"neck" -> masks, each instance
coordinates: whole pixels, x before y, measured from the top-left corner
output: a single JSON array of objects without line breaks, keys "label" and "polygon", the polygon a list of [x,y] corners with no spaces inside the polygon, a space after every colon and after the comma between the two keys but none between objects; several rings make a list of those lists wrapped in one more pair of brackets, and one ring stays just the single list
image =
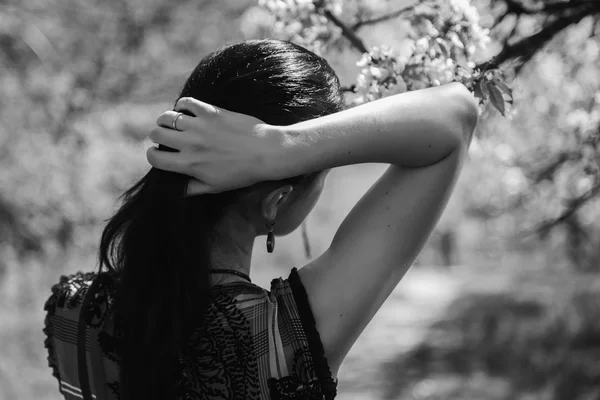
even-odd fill
[{"label": "neck", "polygon": [[[213,269],[232,269],[250,275],[250,271],[253,245],[256,234],[254,226],[237,213],[233,212],[226,215],[215,228],[215,233],[214,242],[211,253],[211,263]],[[241,281],[245,281],[243,278],[233,274],[212,274],[212,278],[213,284]]]}]

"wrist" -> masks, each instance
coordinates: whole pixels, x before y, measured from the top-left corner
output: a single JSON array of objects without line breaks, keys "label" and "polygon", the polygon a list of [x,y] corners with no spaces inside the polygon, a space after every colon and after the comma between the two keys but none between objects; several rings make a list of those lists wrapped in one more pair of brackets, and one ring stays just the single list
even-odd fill
[{"label": "wrist", "polygon": [[260,166],[260,174],[263,181],[272,181],[285,179],[294,176],[294,172],[291,167],[294,163],[295,150],[298,146],[298,135],[296,131],[288,126],[281,126],[264,124],[257,128],[257,135],[265,139],[262,156],[258,162]]},{"label": "wrist", "polygon": [[271,125],[267,127],[268,133],[273,143],[276,143],[276,149],[273,155],[267,159],[269,175],[269,180],[280,180],[307,173],[301,169],[303,164],[301,158],[302,149],[306,147],[307,145],[301,130],[294,125],[280,126]]}]

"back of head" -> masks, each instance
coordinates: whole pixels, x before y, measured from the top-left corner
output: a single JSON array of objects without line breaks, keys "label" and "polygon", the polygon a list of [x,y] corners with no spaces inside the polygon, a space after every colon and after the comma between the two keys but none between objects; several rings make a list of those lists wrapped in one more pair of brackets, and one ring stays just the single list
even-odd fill
[{"label": "back of head", "polygon": [[277,125],[286,125],[338,111],[342,108],[342,100],[339,89],[339,82],[334,72],[324,59],[305,49],[289,42],[273,40],[251,40],[223,47],[203,59],[192,73],[185,85],[180,97],[191,97],[233,111],[255,116],[267,123]]},{"label": "back of head", "polygon": [[[102,234],[99,254],[100,266],[118,272],[119,280],[117,292],[115,319],[118,327],[121,372],[120,393],[123,400],[137,398],[166,400],[180,397],[175,388],[181,372],[177,356],[193,330],[200,327],[211,299],[209,273],[212,229],[223,214],[227,206],[236,202],[240,191],[252,191],[252,187],[216,194],[209,194],[185,198],[189,176],[152,168],[141,180],[124,193],[122,205],[109,221]],[[251,115],[273,125],[287,125],[339,111],[344,107],[338,79],[325,60],[303,48],[288,42],[267,39],[246,41],[225,46],[203,58],[187,80],[179,97],[191,97],[228,110]],[[313,179],[314,174],[290,178],[285,181],[294,184]]]}]

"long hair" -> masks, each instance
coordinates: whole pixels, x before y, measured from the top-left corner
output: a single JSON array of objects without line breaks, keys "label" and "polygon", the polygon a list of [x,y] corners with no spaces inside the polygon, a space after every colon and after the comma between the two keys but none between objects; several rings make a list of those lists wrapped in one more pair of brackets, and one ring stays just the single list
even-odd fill
[{"label": "long hair", "polygon": [[[210,301],[210,253],[213,230],[227,206],[235,203],[241,189],[220,193],[185,197],[189,176],[153,168],[121,196],[122,205],[109,220],[102,234],[99,251],[100,273],[104,267],[118,275],[115,315],[119,333],[120,371],[120,392],[122,400],[143,399],[169,400],[176,397],[177,355],[191,334],[202,322]],[[203,58],[188,78],[179,97],[191,97],[231,111],[247,114],[273,125],[288,125],[339,111],[344,107],[338,77],[324,59],[305,49],[289,42],[266,39],[246,41],[225,46]],[[295,184],[305,183],[316,177],[319,172],[286,179],[281,182]]]}]

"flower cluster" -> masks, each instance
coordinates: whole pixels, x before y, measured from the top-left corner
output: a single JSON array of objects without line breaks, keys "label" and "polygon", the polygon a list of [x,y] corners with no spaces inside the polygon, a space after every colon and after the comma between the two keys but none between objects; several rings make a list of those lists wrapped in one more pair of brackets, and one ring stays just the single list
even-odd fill
[{"label": "flower cluster", "polygon": [[474,80],[481,78],[479,72],[474,70],[475,64],[473,59],[477,51],[484,48],[490,40],[487,30],[480,26],[478,13],[468,0],[425,0],[415,5],[409,18],[410,26],[407,49],[401,56],[388,47],[374,47],[369,53],[365,53],[356,65],[362,68],[357,78],[355,104],[371,101],[391,94],[445,84],[454,81],[462,82],[474,91]]},{"label": "flower cluster", "polygon": [[341,31],[338,27],[331,24],[323,13],[323,10],[326,9],[337,15],[341,13],[342,7],[342,0],[322,0],[318,8],[313,0],[259,0],[258,5],[268,10],[275,16],[276,20],[273,30],[274,35],[282,39],[291,41],[300,45],[320,55],[326,48],[328,43],[336,39],[341,35]]},{"label": "flower cluster", "polygon": [[[433,58],[435,59],[413,57],[401,56],[389,46],[373,47],[369,53],[365,53],[357,63],[361,70],[357,78],[355,90],[356,96],[353,101],[355,105],[402,92],[421,89],[432,86],[438,86],[456,80],[457,73],[455,73],[457,67],[452,59]],[[470,74],[465,74],[465,77],[470,77]]]},{"label": "flower cluster", "polygon": [[418,38],[425,37],[440,38],[450,45],[450,56],[457,60],[462,52],[469,61],[478,50],[484,49],[490,41],[489,30],[481,27],[479,15],[477,9],[472,5],[470,0],[452,0],[434,1],[430,0],[422,2],[415,6],[413,13],[413,35]]},{"label": "flower cluster", "polygon": [[400,57],[390,46],[383,46],[379,47],[373,47],[369,53],[364,53],[356,65],[362,68],[360,73],[357,79],[355,92],[358,94],[354,101],[355,104],[371,101],[394,94],[404,92],[408,89],[406,83],[401,74],[405,69],[408,59]]},{"label": "flower cluster", "polygon": [[[350,101],[356,105],[398,93],[446,84],[455,81],[463,83],[480,98],[482,107],[490,100],[502,114],[510,106],[511,94],[497,76],[490,76],[489,70],[484,74],[476,70],[474,59],[478,51],[484,49],[490,40],[488,30],[480,27],[478,10],[471,4],[471,0],[423,0],[414,5],[408,19],[410,25],[403,52],[397,52],[388,46],[373,47],[370,52],[363,54],[357,64],[361,69],[355,85],[355,95]],[[342,0],[259,0],[259,5],[275,16],[274,34],[283,39],[293,41],[319,54],[326,50],[328,44],[341,35],[341,30],[329,21],[325,14],[325,9],[338,17],[342,11]]]}]

